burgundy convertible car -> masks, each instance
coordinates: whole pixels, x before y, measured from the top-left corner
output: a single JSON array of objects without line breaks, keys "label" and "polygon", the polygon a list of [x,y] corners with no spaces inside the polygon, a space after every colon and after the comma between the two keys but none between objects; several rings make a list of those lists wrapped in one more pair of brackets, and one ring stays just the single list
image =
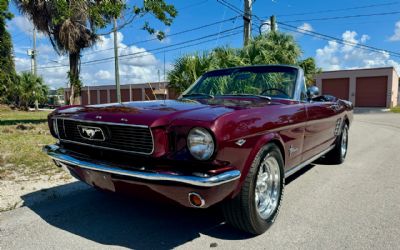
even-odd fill
[{"label": "burgundy convertible car", "polygon": [[273,223],[279,211],[285,180],[290,175],[319,158],[331,164],[341,164],[346,157],[348,141],[348,129],[353,117],[352,103],[329,96],[320,96],[316,87],[306,88],[302,68],[282,65],[263,65],[223,69],[208,72],[202,76],[182,94],[178,100],[159,100],[84,106],[73,106],[60,108],[49,115],[48,120],[51,133],[59,141],[55,144],[44,147],[44,151],[54,160],[57,166],[65,168],[75,177],[97,188],[112,191],[124,191],[147,190],[189,207],[204,208],[220,203],[227,222],[238,228],[254,234],[261,234]]}]

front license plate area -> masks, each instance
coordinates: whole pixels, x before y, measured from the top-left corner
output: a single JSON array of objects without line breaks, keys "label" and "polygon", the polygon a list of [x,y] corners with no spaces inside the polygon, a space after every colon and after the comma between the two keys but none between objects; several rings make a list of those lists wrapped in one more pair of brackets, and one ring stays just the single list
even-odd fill
[{"label": "front license plate area", "polygon": [[87,171],[86,173],[88,176],[90,180],[90,183],[94,186],[101,189],[110,191],[115,192],[115,187],[113,182],[112,181],[110,174],[106,173],[91,171]]}]

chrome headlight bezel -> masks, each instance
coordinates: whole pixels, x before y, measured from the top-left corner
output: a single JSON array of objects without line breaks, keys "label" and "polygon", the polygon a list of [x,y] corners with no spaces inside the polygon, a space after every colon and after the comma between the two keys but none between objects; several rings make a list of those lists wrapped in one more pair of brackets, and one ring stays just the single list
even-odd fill
[{"label": "chrome headlight bezel", "polygon": [[195,127],[190,130],[188,135],[187,138],[187,146],[191,154],[195,159],[203,161],[209,160],[214,154],[215,148],[215,141],[213,136],[207,129],[200,127]]},{"label": "chrome headlight bezel", "polygon": [[52,121],[53,131],[56,136],[59,137],[58,124],[58,122],[56,118],[53,118]]}]

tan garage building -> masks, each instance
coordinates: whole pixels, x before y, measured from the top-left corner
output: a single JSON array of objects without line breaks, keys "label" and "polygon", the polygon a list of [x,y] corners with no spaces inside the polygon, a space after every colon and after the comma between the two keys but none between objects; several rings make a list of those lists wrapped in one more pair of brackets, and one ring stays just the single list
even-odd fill
[{"label": "tan garage building", "polygon": [[399,88],[399,76],[394,67],[387,67],[383,68],[374,68],[349,70],[327,71],[321,73],[316,76],[316,84],[320,89],[322,94],[327,94],[335,96],[342,99],[349,100],[357,107],[390,107],[397,106],[398,102]]}]

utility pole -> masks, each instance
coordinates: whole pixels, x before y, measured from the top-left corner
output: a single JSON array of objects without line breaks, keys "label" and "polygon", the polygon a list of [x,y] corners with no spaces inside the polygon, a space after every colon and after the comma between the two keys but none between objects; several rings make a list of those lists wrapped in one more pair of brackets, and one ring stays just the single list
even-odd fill
[{"label": "utility pole", "polygon": [[115,16],[114,18],[114,28],[113,32],[114,36],[114,48],[115,66],[115,76],[116,92],[117,102],[120,103],[121,103],[121,94],[120,85],[119,70],[118,51],[117,31],[117,20]]},{"label": "utility pole", "polygon": [[243,18],[244,22],[244,45],[245,47],[248,43],[251,37],[251,26],[252,8],[252,1],[254,0],[244,0],[244,14]]},{"label": "utility pole", "polygon": [[276,19],[274,15],[270,16],[270,28],[272,32],[275,32],[276,30]]},{"label": "utility pole", "polygon": [[34,26],[33,31],[33,51],[32,55],[33,61],[33,73],[36,77],[37,75],[37,64],[36,53],[37,55],[36,46],[36,29]]},{"label": "utility pole", "polygon": [[164,60],[163,69],[163,80],[165,83],[166,79],[166,70],[165,55],[165,50],[164,52],[164,56],[163,60],[164,58],[163,62]]},{"label": "utility pole", "polygon": [[[33,27],[33,46],[32,50],[28,51],[28,55],[32,56],[31,57],[31,72],[36,78],[37,74],[37,62],[36,57],[37,53],[36,46],[36,29],[37,28]],[[38,110],[38,101],[36,98],[34,103],[35,105],[35,110]],[[34,90],[33,93],[34,94],[35,94]]]}]

